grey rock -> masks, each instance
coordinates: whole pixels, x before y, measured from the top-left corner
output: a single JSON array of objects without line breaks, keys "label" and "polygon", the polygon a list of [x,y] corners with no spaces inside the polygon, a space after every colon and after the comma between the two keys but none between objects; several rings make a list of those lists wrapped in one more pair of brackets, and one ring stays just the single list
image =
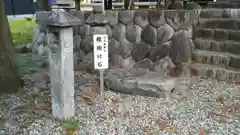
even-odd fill
[{"label": "grey rock", "polygon": [[37,38],[36,42],[39,44],[44,44],[46,37],[45,33],[40,33]]},{"label": "grey rock", "polygon": [[40,56],[47,55],[47,51],[46,47],[42,44],[37,48],[37,54]]},{"label": "grey rock", "polygon": [[119,20],[118,22],[118,11],[107,10],[106,13],[106,17],[110,26],[113,27],[117,24],[118,24]]},{"label": "grey rock", "polygon": [[156,28],[153,27],[149,25],[145,27],[142,32],[142,37],[143,41],[144,41],[150,44],[151,45],[153,45],[157,43],[157,32]]},{"label": "grey rock", "polygon": [[90,35],[91,31],[91,29],[90,25],[84,24],[86,25],[79,26],[78,34],[83,38],[89,35]]},{"label": "grey rock", "polygon": [[33,45],[33,43],[28,43],[26,46],[27,49],[30,50],[32,49]]},{"label": "grey rock", "polygon": [[114,54],[117,54],[119,52],[120,42],[119,42],[114,38],[113,37],[110,41],[109,45],[108,49],[109,47],[109,54],[110,56]]},{"label": "grey rock", "polygon": [[165,25],[165,20],[164,15],[165,11],[149,11],[149,20],[152,26],[153,25],[155,27],[159,27],[163,25],[164,23]]},{"label": "grey rock", "polygon": [[130,70],[118,69],[112,69],[107,71],[104,77],[105,85],[108,89],[118,92],[126,94],[139,95],[143,96],[156,97],[166,98],[166,93],[167,93],[173,89],[175,88],[176,82],[174,79],[171,79],[159,73],[149,72],[144,69],[134,69]]},{"label": "grey rock", "polygon": [[147,70],[152,69],[153,63],[150,59],[147,58],[136,62],[134,67],[136,68],[149,69]]},{"label": "grey rock", "polygon": [[124,57],[124,59],[130,56],[131,54],[131,52],[133,48],[132,42],[131,44],[127,39],[122,39],[120,43],[119,50],[118,50],[120,55],[121,55],[123,59]]},{"label": "grey rock", "polygon": [[115,38],[119,41],[121,41],[121,39],[125,38],[126,32],[126,26],[120,23],[120,24],[115,25],[112,32],[114,38]]},{"label": "grey rock", "polygon": [[133,49],[131,53],[131,55],[135,61],[137,61],[145,59],[148,55],[150,48],[150,46],[148,44],[144,43],[138,43],[136,44],[135,44]]},{"label": "grey rock", "polygon": [[165,24],[158,28],[157,31],[157,41],[158,43],[162,43],[167,41],[170,40],[174,33],[174,29],[166,23]]},{"label": "grey rock", "polygon": [[198,19],[199,15],[200,14],[198,10],[183,10],[179,11],[169,10],[170,11],[166,11],[165,14],[166,22],[172,27],[176,30],[183,29],[188,29],[194,22],[194,21]]},{"label": "grey rock", "polygon": [[135,12],[131,10],[121,10],[119,13],[119,21],[126,25],[132,22],[134,18]]},{"label": "grey rock", "polygon": [[23,53],[32,52],[25,46],[27,45],[19,45],[15,46],[15,52],[18,53]]},{"label": "grey rock", "polygon": [[165,57],[169,54],[170,50],[170,44],[168,43],[164,43],[162,44],[158,44],[151,48],[149,53],[149,57],[153,62],[157,62],[156,61],[161,59]]},{"label": "grey rock", "polygon": [[131,69],[134,68],[135,63],[134,59],[130,56],[124,59],[123,60],[122,65],[121,63],[121,68],[127,69]]},{"label": "grey rock", "polygon": [[80,49],[81,41],[81,37],[78,35],[77,35],[73,37],[73,42],[74,46],[73,50],[74,52],[78,52]]},{"label": "grey rock", "polygon": [[88,52],[92,51],[93,47],[93,37],[92,36],[88,36],[84,38],[81,43],[81,47],[80,48],[86,53],[90,53]]},{"label": "grey rock", "polygon": [[123,60],[121,56],[116,54],[114,54],[110,56],[109,61],[109,62],[111,66],[109,67],[114,68],[121,68],[123,64]]},{"label": "grey rock", "polygon": [[148,15],[149,11],[144,10],[142,11],[136,11],[135,16],[134,22],[138,25],[142,27],[143,28],[149,24],[148,17],[149,19]]},{"label": "grey rock", "polygon": [[178,31],[180,32],[176,32],[172,38],[172,41],[170,49],[170,57],[175,64],[179,64],[183,62],[187,62],[192,58],[192,54],[193,44],[191,40],[188,36],[186,32],[182,31]]},{"label": "grey rock", "polygon": [[141,27],[140,27],[137,25],[133,24],[133,25],[128,26],[126,31],[126,35],[128,40],[133,43],[137,43],[141,41],[141,34],[142,30]]}]

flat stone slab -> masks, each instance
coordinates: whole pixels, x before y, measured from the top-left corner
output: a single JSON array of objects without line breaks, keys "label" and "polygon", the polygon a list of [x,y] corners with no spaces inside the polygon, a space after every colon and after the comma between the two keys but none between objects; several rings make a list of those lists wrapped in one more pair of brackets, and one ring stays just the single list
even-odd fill
[{"label": "flat stone slab", "polygon": [[105,84],[105,86],[109,89],[113,91],[122,93],[127,94],[138,95],[143,96],[156,97],[165,98],[169,98],[171,91],[175,88],[176,84],[176,80],[175,78],[171,78],[163,74],[149,71],[144,69],[132,69],[128,70],[124,69],[111,69],[107,70],[104,76]]}]

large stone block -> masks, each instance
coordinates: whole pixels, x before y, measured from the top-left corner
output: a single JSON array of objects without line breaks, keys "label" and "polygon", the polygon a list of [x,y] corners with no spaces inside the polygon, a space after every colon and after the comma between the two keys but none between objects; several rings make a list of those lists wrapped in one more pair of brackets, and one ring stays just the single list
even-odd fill
[{"label": "large stone block", "polygon": [[114,38],[113,37],[110,41],[109,45],[108,49],[109,47],[109,54],[110,56],[114,54],[117,54],[119,52],[120,42],[118,41]]},{"label": "large stone block", "polygon": [[156,28],[155,28],[150,25],[149,25],[145,27],[142,32],[142,37],[143,41],[144,41],[150,44],[151,45],[153,45],[157,43],[157,32]]},{"label": "large stone block", "polygon": [[112,36],[118,40],[119,41],[121,41],[121,39],[125,38],[126,32],[126,26],[124,24],[118,23],[120,24],[115,25],[112,32]]},{"label": "large stone block", "polygon": [[148,44],[144,43],[138,43],[136,44],[135,44],[133,49],[131,53],[131,55],[135,61],[137,61],[145,59],[148,55],[150,48],[150,46]]},{"label": "large stone block", "polygon": [[176,84],[176,80],[168,77],[162,74],[153,72],[146,71],[145,69],[134,69],[130,70],[118,69],[111,69],[106,72],[104,77],[105,83],[105,85],[107,88],[116,92],[120,92],[125,94],[129,94],[154,97],[166,98],[170,98],[170,91],[174,89]]},{"label": "large stone block", "polygon": [[120,43],[119,49],[118,47],[119,51],[118,49],[120,55],[125,59],[126,58],[130,56],[131,54],[131,52],[133,48],[133,44],[131,43],[126,39],[122,39]]},{"label": "large stone block", "polygon": [[172,27],[176,30],[183,29],[187,29],[192,26],[193,22],[197,20],[200,12],[197,10],[168,10],[170,11],[165,11],[165,14],[166,22]]},{"label": "large stone block", "polygon": [[93,36],[88,36],[84,38],[81,43],[81,47],[80,48],[86,53],[88,53],[92,51],[93,47]]},{"label": "large stone block", "polygon": [[128,40],[133,43],[137,43],[141,41],[141,34],[142,30],[140,26],[133,24],[129,26],[128,26],[126,31],[126,35]]},{"label": "large stone block", "polygon": [[107,10],[106,12],[106,16],[109,24],[112,28],[113,27],[117,24],[119,23],[118,16],[118,11]]},{"label": "large stone block", "polygon": [[240,31],[228,31],[228,39],[231,40],[236,41],[240,41]]},{"label": "large stone block", "polygon": [[193,44],[191,39],[189,38],[187,33],[183,31],[180,31],[176,32],[172,38],[172,41],[170,49],[170,57],[176,65],[177,64],[184,62],[188,62],[191,58],[192,53],[193,49]]},{"label": "large stone block", "polygon": [[79,31],[78,29],[78,34],[83,38],[89,35],[90,35],[91,31],[91,26],[86,24],[78,27]]},{"label": "large stone block", "polygon": [[165,25],[165,21],[164,14],[166,11],[149,11],[149,20],[150,24],[154,26],[155,27],[159,27],[163,25],[164,23]]},{"label": "large stone block", "polygon": [[128,10],[123,10],[119,12],[119,21],[124,24],[126,25],[132,22],[134,18],[135,12],[136,11]]},{"label": "large stone block", "polygon": [[166,23],[165,24],[158,28],[157,31],[157,41],[158,43],[162,43],[167,41],[170,40],[174,33],[175,32],[173,28]]},{"label": "large stone block", "polygon": [[143,28],[149,24],[148,18],[149,19],[148,15],[149,11],[145,10],[142,11],[136,11],[135,16],[134,22],[138,25]]}]

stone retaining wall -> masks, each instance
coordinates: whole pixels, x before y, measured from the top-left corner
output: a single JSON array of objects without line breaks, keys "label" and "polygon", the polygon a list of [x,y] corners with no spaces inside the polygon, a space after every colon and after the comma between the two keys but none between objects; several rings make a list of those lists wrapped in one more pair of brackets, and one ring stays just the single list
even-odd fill
[{"label": "stone retaining wall", "polygon": [[[170,56],[174,63],[181,62],[186,62],[191,56],[193,46],[192,37],[192,27],[198,18],[199,14],[198,10],[162,10],[158,11],[152,10],[123,10],[119,11],[107,11],[104,13],[99,13],[75,11],[71,13],[82,20],[81,25],[74,28],[74,49],[76,62],[76,66],[81,66],[86,65],[80,62],[87,63],[93,65],[93,34],[108,34],[109,38],[109,60],[111,67],[130,68],[134,67],[157,70],[158,65],[158,61],[166,56]],[[95,27],[92,25],[105,24],[102,26]]]}]

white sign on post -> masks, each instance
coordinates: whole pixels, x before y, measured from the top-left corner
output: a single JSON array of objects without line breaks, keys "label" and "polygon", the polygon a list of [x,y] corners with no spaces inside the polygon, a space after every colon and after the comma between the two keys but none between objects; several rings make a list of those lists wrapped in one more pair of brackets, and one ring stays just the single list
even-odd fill
[{"label": "white sign on post", "polygon": [[107,69],[108,67],[108,35],[95,35],[93,36],[94,52],[94,68],[97,69]]},{"label": "white sign on post", "polygon": [[102,96],[104,89],[104,80],[103,76],[104,72],[104,69],[108,69],[108,35],[104,35],[106,34],[102,35],[93,35],[94,52],[94,67],[95,69],[99,69],[100,71],[100,93]]}]

